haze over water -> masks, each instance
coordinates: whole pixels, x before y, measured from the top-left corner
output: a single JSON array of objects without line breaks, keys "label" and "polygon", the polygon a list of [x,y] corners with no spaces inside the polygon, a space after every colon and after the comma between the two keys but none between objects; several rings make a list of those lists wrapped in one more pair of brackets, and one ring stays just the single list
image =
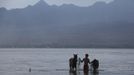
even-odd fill
[{"label": "haze over water", "polygon": [[[134,16],[134,0],[0,0],[0,75],[83,75],[83,62],[80,67],[80,70],[75,73],[69,73],[69,58],[73,57],[73,54],[77,54],[83,60],[84,55],[88,53],[91,61],[96,58],[100,63],[99,72],[94,74],[91,70],[88,75],[134,75]],[[108,49],[98,49],[100,48],[110,48]],[[90,49],[92,48],[99,48],[97,49]],[[124,49],[118,49],[120,48],[126,48]],[[126,49],[131,48],[133,49]]]},{"label": "haze over water", "polygon": [[[68,59],[73,56],[74,53],[76,53],[80,56],[79,57],[83,58],[85,53],[88,53],[89,55],[90,60],[92,60],[95,58],[99,60],[100,62],[99,74],[97,75],[133,75],[134,73],[134,50],[132,49],[63,49],[65,48],[59,49],[46,49],[48,48],[40,49],[37,48],[33,49],[22,49],[16,48],[18,49],[0,49],[0,74],[3,75],[72,75],[74,74],[69,74]],[[83,75],[83,71],[81,70],[75,75]],[[32,70],[32,72],[30,74],[29,69],[30,67]],[[79,69],[82,69],[83,64],[81,64],[81,68]],[[89,75],[92,75],[92,72],[90,72]]]}]

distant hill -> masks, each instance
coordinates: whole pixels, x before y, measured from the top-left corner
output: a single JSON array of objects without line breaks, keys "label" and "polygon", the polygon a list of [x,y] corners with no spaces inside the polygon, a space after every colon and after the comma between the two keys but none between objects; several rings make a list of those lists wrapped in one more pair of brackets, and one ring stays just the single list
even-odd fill
[{"label": "distant hill", "polygon": [[51,6],[46,3],[45,1],[41,0],[33,6],[29,6],[25,8],[21,9],[16,9],[8,10],[4,8],[0,8],[0,47],[69,47],[100,48],[134,48],[134,0],[116,0],[108,4],[107,4],[103,2],[98,2],[93,5],[94,6],[86,7],[79,7],[72,4],[65,4],[61,6],[57,6],[55,5]]}]

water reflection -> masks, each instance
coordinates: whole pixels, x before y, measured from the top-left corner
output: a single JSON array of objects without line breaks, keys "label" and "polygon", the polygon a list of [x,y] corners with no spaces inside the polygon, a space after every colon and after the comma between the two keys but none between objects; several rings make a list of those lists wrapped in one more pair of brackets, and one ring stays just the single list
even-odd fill
[{"label": "water reflection", "polygon": [[79,71],[71,71],[70,70],[69,75],[99,75],[99,71],[97,71],[91,72],[91,71],[86,73],[82,72],[82,73]]},{"label": "water reflection", "polygon": [[99,71],[95,71],[91,72],[91,74],[89,75],[99,75]]},{"label": "water reflection", "polygon": [[76,72],[78,71],[71,71],[70,70],[69,75],[78,75],[80,74]]}]

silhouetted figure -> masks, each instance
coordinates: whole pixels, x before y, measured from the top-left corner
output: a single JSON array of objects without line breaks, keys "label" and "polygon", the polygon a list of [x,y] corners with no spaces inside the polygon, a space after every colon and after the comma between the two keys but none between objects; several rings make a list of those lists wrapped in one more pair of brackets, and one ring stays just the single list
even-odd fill
[{"label": "silhouetted figure", "polygon": [[69,59],[69,63],[70,71],[74,68],[72,67],[73,65],[73,58],[71,58]]},{"label": "silhouetted figure", "polygon": [[93,70],[93,72],[97,72],[97,71],[99,67],[99,61],[96,59],[94,59],[91,63]]},{"label": "silhouetted figure", "polygon": [[77,54],[74,54],[74,57],[69,59],[69,61],[70,71],[76,71],[77,69]]},{"label": "silhouetted figure", "polygon": [[84,70],[83,68],[84,73],[88,73],[89,69],[89,65],[87,64],[90,64],[90,59],[88,58],[88,54],[85,54],[85,58],[81,61],[84,62],[84,67],[83,65]]}]

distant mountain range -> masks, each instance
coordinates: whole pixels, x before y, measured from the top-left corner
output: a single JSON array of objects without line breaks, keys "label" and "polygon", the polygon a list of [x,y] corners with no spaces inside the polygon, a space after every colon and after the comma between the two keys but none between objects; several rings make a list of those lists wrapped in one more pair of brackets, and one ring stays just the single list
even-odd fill
[{"label": "distant mountain range", "polygon": [[103,2],[98,2],[93,5],[94,6],[86,7],[79,7],[72,4],[64,4],[61,6],[52,5],[52,6],[48,5],[45,1],[41,0],[33,6],[29,6],[25,8],[21,9],[16,9],[8,10],[4,8],[0,8],[0,47],[61,47],[70,48],[74,47],[83,48],[134,48],[134,0],[116,0],[108,4],[107,4]]}]

